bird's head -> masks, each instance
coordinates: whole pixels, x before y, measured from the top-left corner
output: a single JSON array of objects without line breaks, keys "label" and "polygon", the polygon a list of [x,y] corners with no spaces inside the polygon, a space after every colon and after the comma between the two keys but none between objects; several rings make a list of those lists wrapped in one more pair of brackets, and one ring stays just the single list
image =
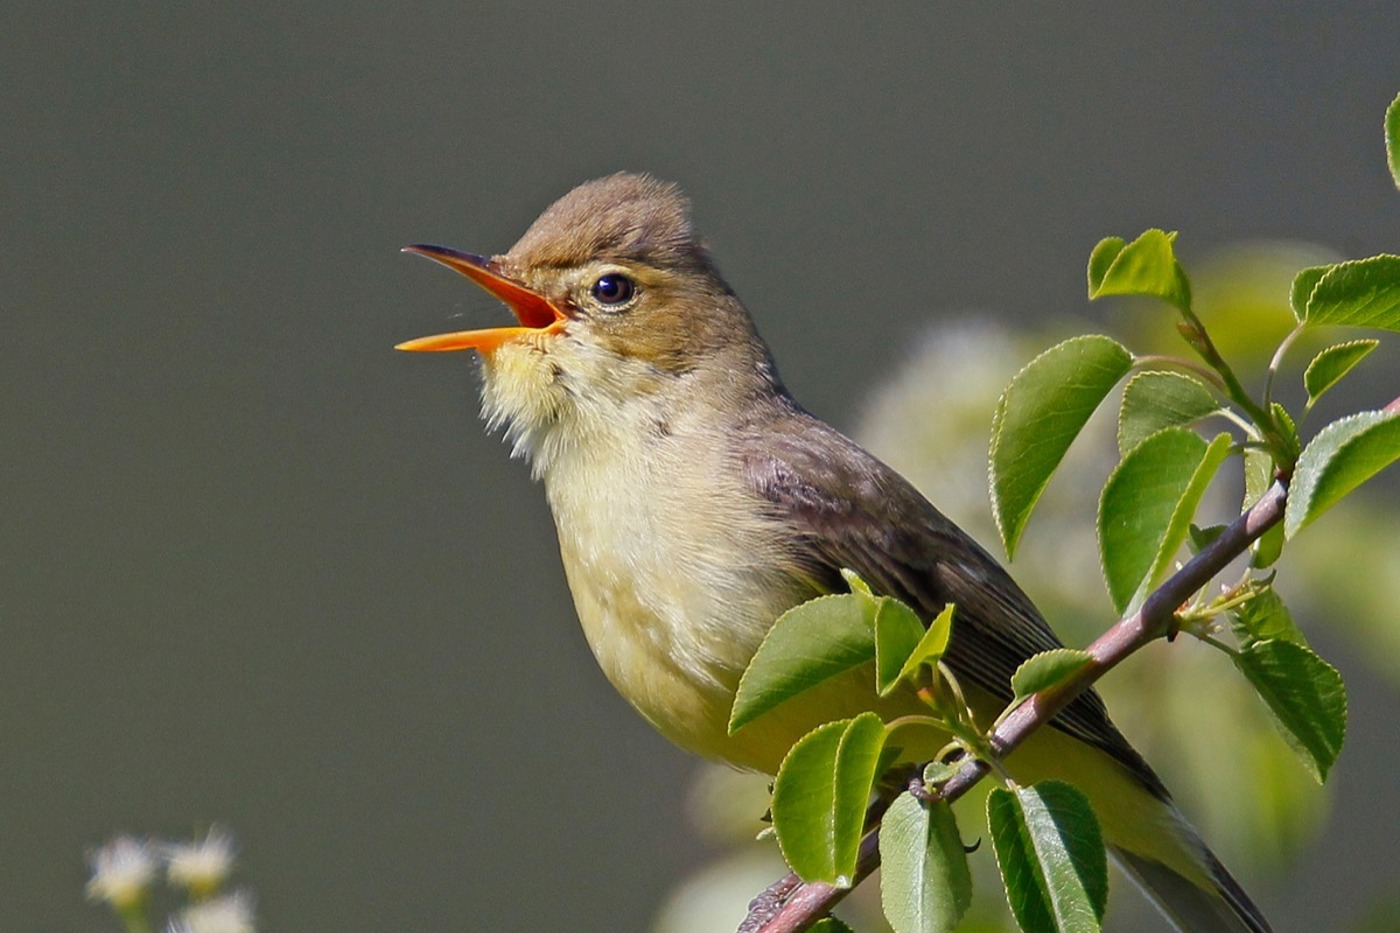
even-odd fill
[{"label": "bird's head", "polygon": [[671,409],[696,396],[724,404],[777,386],[771,360],[746,311],[719,276],[691,228],[688,203],[675,186],[642,175],[618,174],[582,184],[549,207],[507,253],[487,258],[439,246],[417,245],[405,248],[461,272],[508,305],[519,321],[516,326],[450,333],[408,341],[397,348],[414,351],[477,350],[483,359],[485,413],[490,420],[505,424],[522,452],[537,453],[546,436],[562,425],[597,435],[606,424],[625,425],[631,416],[662,404]]}]

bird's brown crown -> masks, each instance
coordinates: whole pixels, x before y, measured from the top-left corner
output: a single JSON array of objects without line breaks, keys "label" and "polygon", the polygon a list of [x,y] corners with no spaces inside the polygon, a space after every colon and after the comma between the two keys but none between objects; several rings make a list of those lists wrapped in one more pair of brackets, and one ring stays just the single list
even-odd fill
[{"label": "bird's brown crown", "polygon": [[676,186],[642,174],[618,173],[579,185],[545,210],[504,257],[510,265],[520,270],[554,267],[571,267],[595,260],[633,261],[659,267],[691,266],[704,263],[703,250],[696,241],[690,219],[690,204]]}]

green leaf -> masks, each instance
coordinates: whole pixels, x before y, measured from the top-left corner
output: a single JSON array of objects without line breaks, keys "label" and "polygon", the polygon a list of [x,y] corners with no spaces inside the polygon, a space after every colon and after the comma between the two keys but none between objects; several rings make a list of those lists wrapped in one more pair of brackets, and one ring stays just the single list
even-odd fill
[{"label": "green leaf", "polygon": [[1300,438],[1294,420],[1285,408],[1279,402],[1271,402],[1270,409],[1274,426],[1280,438],[1284,441],[1286,448],[1284,452],[1288,458],[1287,462],[1295,462],[1302,447]]},{"label": "green leaf", "polygon": [[1008,557],[1013,554],[1029,515],[1069,447],[1097,407],[1132,366],[1132,356],[1125,348],[1108,337],[1092,335],[1074,338],[1048,349],[1019,372],[1001,395],[994,417],[990,462],[990,473],[993,510]]},{"label": "green leaf", "polygon": [[837,876],[835,815],[836,797],[834,773],[836,760],[850,720],[843,720],[822,725],[802,738],[787,752],[775,780],[771,813],[774,829],[784,856],[792,870],[805,880],[833,880]]},{"label": "green leaf", "polygon": [[1284,528],[1282,524],[1276,524],[1270,528],[1254,542],[1251,548],[1251,556],[1250,565],[1255,568],[1262,569],[1267,568],[1277,561],[1281,554],[1285,541]]},{"label": "green leaf", "polygon": [[791,869],[806,881],[819,881],[845,888],[853,883],[868,799],[875,780],[886,727],[875,713],[864,713],[856,718],[825,724],[799,740],[786,755],[775,780],[772,803],[773,825],[782,851]]},{"label": "green leaf", "polygon": [[1195,433],[1185,428],[1166,428],[1134,447],[1112,472],[1101,494],[1098,522],[1101,561],[1110,596],[1119,613],[1136,604],[1165,571],[1188,533],[1190,521],[1210,480],[1229,452],[1229,435],[1219,434],[1209,445]]},{"label": "green leaf", "polygon": [[[1244,467],[1245,495],[1241,511],[1249,510],[1273,483],[1275,478],[1275,462],[1268,450],[1256,447],[1246,447],[1243,453]],[[1267,530],[1251,547],[1251,565],[1258,568],[1270,566],[1280,556],[1284,541],[1283,527],[1281,523]]]},{"label": "green leaf", "polygon": [[1020,665],[1011,678],[1011,684],[1016,701],[1032,695],[1069,677],[1090,663],[1094,658],[1086,651],[1067,648],[1061,648],[1035,654]]},{"label": "green leaf", "polygon": [[1087,269],[1087,278],[1090,301],[1095,297],[1113,264],[1121,254],[1127,243],[1122,237],[1107,237],[1100,240],[1091,251]]},{"label": "green leaf", "polygon": [[810,933],[854,933],[853,929],[833,915],[820,920],[810,928]]},{"label": "green leaf", "polygon": [[1190,290],[1188,281],[1174,255],[1173,244],[1176,234],[1153,229],[1145,232],[1133,242],[1125,245],[1121,238],[1106,238],[1098,243],[1091,254],[1088,269],[1088,295],[1091,300],[1110,295],[1140,295],[1160,298],[1184,310],[1190,307]]},{"label": "green leaf", "polygon": [[1272,589],[1265,589],[1252,599],[1229,612],[1231,626],[1243,649],[1259,642],[1273,640],[1280,640],[1306,646],[1307,642],[1279,595]]},{"label": "green leaf", "polygon": [[1150,572],[1144,583],[1143,597],[1166,577],[1175,556],[1188,537],[1191,522],[1210,483],[1231,452],[1232,440],[1227,433],[1219,433],[1212,439],[1177,503],[1162,539]]},{"label": "green leaf", "polygon": [[1217,524],[1201,527],[1192,524],[1189,529],[1189,545],[1194,553],[1198,553],[1216,540],[1228,527],[1223,524]]},{"label": "green leaf", "polygon": [[1325,266],[1308,267],[1301,270],[1295,275],[1290,292],[1290,304],[1297,320],[1301,322],[1306,320],[1308,303],[1317,285],[1323,277],[1335,267],[1334,263]]},{"label": "green leaf", "polygon": [[909,658],[918,648],[926,632],[925,626],[916,612],[901,601],[888,597],[881,597],[875,619],[876,687],[881,696],[888,695],[900,681]]},{"label": "green leaf", "polygon": [[866,712],[852,719],[842,738],[836,759],[834,824],[835,830],[837,875],[829,881],[845,888],[853,883],[858,859],[860,842],[865,830],[865,816],[875,782],[880,776],[886,727],[877,714]]},{"label": "green leaf", "polygon": [[1387,107],[1385,122],[1385,141],[1388,165],[1396,186],[1400,189],[1400,95]]},{"label": "green leaf", "polygon": [[770,630],[741,678],[731,713],[729,728],[731,734],[784,701],[842,672],[872,660],[875,653],[873,624],[878,602],[860,593],[823,596],[793,608],[779,617]]},{"label": "green leaf", "polygon": [[1252,643],[1235,657],[1236,664],[1253,685],[1269,709],[1281,734],[1318,781],[1322,782],[1338,756],[1345,737],[1347,718],[1347,699],[1344,684],[1338,671],[1308,648],[1285,639]]},{"label": "green leaf", "polygon": [[942,784],[954,776],[963,764],[961,760],[950,762],[934,760],[925,765],[922,777],[925,787],[934,787]]},{"label": "green leaf", "polygon": [[990,834],[1013,914],[1024,933],[1096,933],[1100,928],[1108,893],[1106,852],[1098,824],[1085,796],[1073,787],[1058,781],[1045,781],[1027,788],[991,790],[987,803]]},{"label": "green leaf", "polygon": [[1369,411],[1356,414],[1330,423],[1313,439],[1299,457],[1286,507],[1285,524],[1286,534],[1290,538],[1350,492],[1400,457],[1400,412]]},{"label": "green leaf", "polygon": [[1241,511],[1248,511],[1271,486],[1275,477],[1275,466],[1272,456],[1267,449],[1259,447],[1246,447],[1243,452],[1244,466],[1245,495]]},{"label": "green leaf", "polygon": [[943,933],[954,929],[971,903],[972,883],[967,858],[953,812],[948,804],[941,802],[924,803],[906,792],[896,799],[883,819],[880,838],[882,907],[894,933]]},{"label": "green leaf", "polygon": [[872,599],[876,598],[868,583],[854,571],[846,568],[841,568],[840,574],[847,584],[851,592]]},{"label": "green leaf", "polygon": [[1311,407],[1319,397],[1336,384],[1379,345],[1379,341],[1374,339],[1362,339],[1334,345],[1318,353],[1310,363],[1304,373],[1304,384],[1308,394],[1307,406]]},{"label": "green leaf", "polygon": [[1383,254],[1364,259],[1345,262],[1330,267],[1316,283],[1307,301],[1304,320],[1311,325],[1340,325],[1378,328],[1400,332],[1400,256]]},{"label": "green leaf", "polygon": [[1119,415],[1118,442],[1120,454],[1125,454],[1143,440],[1163,428],[1188,425],[1220,411],[1222,407],[1208,387],[1194,377],[1171,372],[1150,371],[1137,374],[1125,386]]},{"label": "green leaf", "polygon": [[954,604],[948,604],[928,626],[916,648],[909,654],[896,680],[915,680],[919,669],[925,665],[936,665],[942,658],[948,646],[955,609]]}]

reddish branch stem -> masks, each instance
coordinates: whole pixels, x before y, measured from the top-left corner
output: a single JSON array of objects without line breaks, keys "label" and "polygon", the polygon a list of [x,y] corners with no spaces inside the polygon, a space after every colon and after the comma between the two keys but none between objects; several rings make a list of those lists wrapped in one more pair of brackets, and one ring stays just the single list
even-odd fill
[{"label": "reddish branch stem", "polygon": [[[1004,757],[1049,721],[1104,674],[1147,643],[1174,632],[1176,611],[1271,527],[1283,519],[1287,495],[1286,485],[1278,481],[1247,511],[1148,597],[1139,610],[1115,624],[1086,649],[1094,660],[1074,675],[1028,698],[1002,720],[989,739],[997,754]],[[816,882],[804,883],[791,873],[764,892],[783,897],[756,897],[738,933],[801,933],[826,915],[850,890]],[[965,765],[942,787],[942,798],[951,802],[965,793],[992,770],[984,761],[972,760]],[[854,887],[879,865],[878,828],[870,832],[862,842]]]}]

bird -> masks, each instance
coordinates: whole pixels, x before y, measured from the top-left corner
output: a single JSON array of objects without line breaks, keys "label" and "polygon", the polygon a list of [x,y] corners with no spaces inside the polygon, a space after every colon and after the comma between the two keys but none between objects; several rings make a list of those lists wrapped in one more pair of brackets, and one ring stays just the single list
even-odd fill
[{"label": "bird", "polygon": [[[481,412],[542,484],[556,527],[561,561],[586,640],[603,672],[625,699],[664,736],[690,752],[743,769],[773,774],[794,742],[820,724],[873,710],[888,719],[922,710],[912,692],[879,699],[868,674],[856,671],[828,679],[731,734],[726,725],[741,676],[775,619],[806,599],[847,590],[841,571],[855,571],[876,593],[904,600],[928,623],[950,602],[957,609],[945,659],[978,715],[989,722],[1012,700],[1010,677],[1023,660],[1063,645],[1005,568],[898,473],[799,404],[782,382],[768,346],[692,225],[690,202],[675,184],[626,171],[583,183],[547,207],[507,252],[488,257],[423,243],[404,248],[460,272],[510,308],[516,324],[416,338],[397,346],[406,351],[476,350],[481,362]],[[1173,803],[1163,783],[1110,719],[1102,699],[1090,689],[1007,758],[1003,764],[1015,781],[1066,779],[1089,796],[1111,854],[1177,929],[1196,933],[1269,933],[1267,920]]]}]

